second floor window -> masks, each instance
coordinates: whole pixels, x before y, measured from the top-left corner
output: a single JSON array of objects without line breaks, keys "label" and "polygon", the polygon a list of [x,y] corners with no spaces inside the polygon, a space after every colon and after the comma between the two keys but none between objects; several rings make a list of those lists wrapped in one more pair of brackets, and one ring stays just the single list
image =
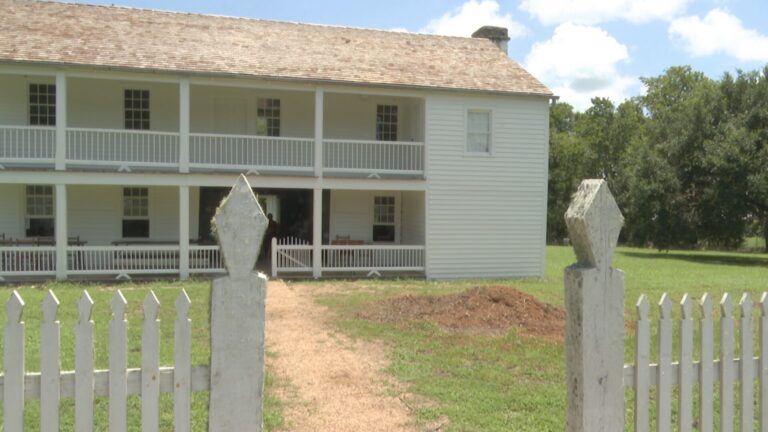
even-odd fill
[{"label": "second floor window", "polygon": [[148,188],[136,187],[127,187],[123,189],[123,210],[122,233],[123,238],[149,238]]},{"label": "second floor window", "polygon": [[55,126],[56,122],[56,88],[54,84],[29,84],[29,124],[35,126]]},{"label": "second floor window", "polygon": [[376,130],[376,141],[397,141],[398,113],[398,105],[377,105]]},{"label": "second floor window", "polygon": [[257,135],[268,136],[280,136],[280,99],[266,98],[257,98],[257,121],[256,125],[257,131]]},{"label": "second floor window", "polygon": [[26,229],[25,233],[27,237],[38,237],[36,236],[51,237],[54,235],[54,211],[53,186],[49,185],[28,185],[26,188]]},{"label": "second floor window", "polygon": [[125,129],[142,130],[150,130],[150,95],[149,90],[127,89],[124,92]]},{"label": "second floor window", "polygon": [[467,113],[467,145],[466,150],[471,153],[490,153],[491,149],[491,112],[484,110],[469,110]]}]

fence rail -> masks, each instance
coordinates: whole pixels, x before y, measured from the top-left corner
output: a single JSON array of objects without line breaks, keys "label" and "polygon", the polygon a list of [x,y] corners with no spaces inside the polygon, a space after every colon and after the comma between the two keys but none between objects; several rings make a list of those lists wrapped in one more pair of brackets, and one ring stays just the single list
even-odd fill
[{"label": "fence rail", "polygon": [[365,173],[386,173],[421,174],[424,170],[424,142],[375,141],[353,140],[323,140],[323,165],[325,170],[336,172]]},{"label": "fence rail", "polygon": [[121,165],[147,167],[177,167],[179,162],[179,133],[130,130],[102,129],[68,128],[66,136],[66,159],[68,163],[95,165]]},{"label": "fence rail", "polygon": [[314,140],[305,138],[268,137],[262,136],[206,134],[190,134],[190,166],[197,168],[220,168],[237,170],[250,169],[273,169],[303,171],[312,171],[314,164]]},{"label": "fence rail", "polygon": [[19,162],[19,163],[30,162],[38,162],[53,163],[55,158],[55,127],[27,126],[0,126],[0,161]]}]

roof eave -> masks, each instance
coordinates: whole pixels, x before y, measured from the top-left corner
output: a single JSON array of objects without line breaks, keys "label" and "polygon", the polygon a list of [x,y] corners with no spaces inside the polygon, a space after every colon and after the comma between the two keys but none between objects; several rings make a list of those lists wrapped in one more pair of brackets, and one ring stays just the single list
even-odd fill
[{"label": "roof eave", "polygon": [[145,73],[165,75],[205,77],[214,78],[226,78],[257,79],[287,82],[319,84],[342,85],[396,89],[445,91],[463,93],[475,93],[508,96],[520,96],[539,97],[551,99],[555,96],[551,91],[547,93],[539,92],[511,91],[488,89],[477,89],[454,87],[447,87],[411,84],[381,83],[344,80],[321,79],[289,76],[279,76],[237,73],[196,71],[175,69],[165,69],[145,68],[75,63],[10,59],[0,59],[0,64],[26,65],[64,68],[91,69],[137,73]]}]

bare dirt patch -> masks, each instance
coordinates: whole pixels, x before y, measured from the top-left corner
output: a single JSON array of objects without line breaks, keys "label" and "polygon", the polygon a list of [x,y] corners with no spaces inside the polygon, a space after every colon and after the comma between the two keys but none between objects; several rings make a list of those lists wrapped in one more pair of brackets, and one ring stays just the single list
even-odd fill
[{"label": "bare dirt patch", "polygon": [[515,326],[522,334],[540,337],[561,343],[564,339],[565,327],[565,312],[563,308],[541,302],[532,296],[508,286],[492,286],[490,287],[476,287],[457,294],[434,296],[405,295],[378,302],[358,314],[358,318],[384,322],[402,322],[425,321],[431,322],[447,330],[472,334],[503,335]]}]

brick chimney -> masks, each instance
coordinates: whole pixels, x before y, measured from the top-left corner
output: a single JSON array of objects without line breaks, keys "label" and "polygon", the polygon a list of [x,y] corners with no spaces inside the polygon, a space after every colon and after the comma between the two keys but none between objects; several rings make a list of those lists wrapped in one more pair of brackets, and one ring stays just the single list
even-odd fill
[{"label": "brick chimney", "polygon": [[508,29],[503,27],[489,26],[483,26],[472,34],[472,38],[485,38],[491,40],[501,50],[506,54],[508,53],[508,42],[510,39],[508,35]]}]

